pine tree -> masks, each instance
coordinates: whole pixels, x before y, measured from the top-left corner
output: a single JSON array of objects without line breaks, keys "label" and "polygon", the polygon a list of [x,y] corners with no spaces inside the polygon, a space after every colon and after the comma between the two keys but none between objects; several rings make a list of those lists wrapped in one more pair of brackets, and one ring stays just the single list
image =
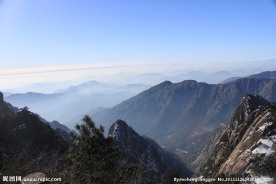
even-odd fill
[{"label": "pine tree", "polygon": [[77,134],[72,134],[72,142],[68,152],[68,156],[67,156],[69,163],[65,173],[67,182],[70,183],[116,183],[116,175],[118,168],[118,162],[120,155],[118,148],[114,147],[112,137],[104,137],[104,129],[101,125],[99,128],[95,126],[95,122],[88,116],[85,116],[83,119],[84,124],[79,125],[78,123],[76,126]]}]

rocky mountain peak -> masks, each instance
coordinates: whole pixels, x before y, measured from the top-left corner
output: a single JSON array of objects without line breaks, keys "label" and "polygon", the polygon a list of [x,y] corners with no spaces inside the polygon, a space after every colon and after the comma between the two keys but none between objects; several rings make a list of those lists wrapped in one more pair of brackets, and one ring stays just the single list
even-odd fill
[{"label": "rocky mountain peak", "polygon": [[115,142],[120,144],[124,147],[126,145],[133,143],[134,140],[133,139],[140,136],[132,129],[132,128],[128,126],[126,122],[122,120],[118,120],[114,123],[113,123],[109,130],[109,136],[113,137],[115,141]]},{"label": "rocky mountain peak", "polygon": [[118,120],[114,123],[120,128],[124,128],[122,127],[126,128],[129,128],[126,122],[122,120],[118,119],[120,120]]},{"label": "rocky mountain peak", "polygon": [[126,163],[130,163],[139,164],[148,171],[141,177],[146,178],[154,183],[163,183],[168,173],[176,172],[181,174],[184,176],[191,176],[192,174],[180,160],[174,155],[170,153],[157,144],[156,142],[145,136],[141,136],[134,130],[129,126],[128,126],[126,122],[122,120],[117,120],[111,127],[109,131],[109,136],[112,136],[114,139],[114,143],[119,146],[121,153],[121,162]]},{"label": "rocky mountain peak", "polygon": [[138,136],[138,134],[130,127],[129,127],[125,121],[118,119],[120,120],[118,120],[114,123],[113,124],[110,128],[109,132],[109,136],[112,136],[115,140],[119,141],[120,140],[126,140],[133,136]]},{"label": "rocky mountain peak", "polygon": [[247,94],[246,96],[242,98],[241,103],[241,105],[248,106],[253,109],[260,106],[264,105],[268,105],[270,103],[267,100],[262,97],[257,95]]},{"label": "rocky mountain peak", "polygon": [[[276,131],[275,127],[276,119],[276,107],[260,96],[252,95],[246,95],[241,101],[241,103],[235,111],[228,125],[222,127],[215,133],[211,139],[211,144],[205,147],[198,158],[204,158],[207,161],[202,168],[207,175],[217,176],[223,173],[227,176],[237,176],[245,173],[258,174],[266,176],[274,172],[275,174],[275,159],[276,152],[275,148],[276,142]],[[196,163],[198,161],[201,159],[197,159]]]},{"label": "rocky mountain peak", "polygon": [[242,98],[240,105],[236,108],[232,117],[231,122],[235,127],[239,125],[240,123],[245,121],[254,111],[260,109],[258,108],[266,106],[270,104],[267,100],[262,97],[257,95],[247,94],[246,96]]}]

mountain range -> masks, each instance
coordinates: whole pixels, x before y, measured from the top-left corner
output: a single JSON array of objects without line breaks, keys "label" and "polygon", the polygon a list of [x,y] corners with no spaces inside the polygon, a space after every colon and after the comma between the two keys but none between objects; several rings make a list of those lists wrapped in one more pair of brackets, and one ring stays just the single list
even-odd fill
[{"label": "mountain range", "polygon": [[[242,78],[259,78],[272,79],[276,79],[276,71],[267,71],[263,72],[256,74],[250,75]],[[243,77],[233,77],[226,79],[221,82],[221,84],[226,84],[224,83],[232,82],[238,79],[240,79]]]},{"label": "mountain range", "polygon": [[[121,155],[120,162],[138,164],[145,169],[140,178],[156,183],[164,183],[170,174],[176,174],[182,177],[201,176],[208,177],[257,177],[264,179],[275,177],[276,154],[276,126],[276,80],[272,71],[253,76],[239,79],[223,84],[210,84],[188,80],[178,83],[167,81],[161,83],[111,108],[103,108],[91,111],[93,119],[100,124],[110,128],[108,135],[113,138],[114,142],[120,149]],[[38,171],[48,174],[62,171],[61,165],[70,140],[70,129],[56,121],[49,122],[36,113],[32,112],[26,107],[20,109],[4,101],[4,96],[0,91],[0,168],[7,173],[17,172],[24,175]],[[64,110],[71,111],[81,106],[75,106],[74,99],[80,104],[84,102],[77,98],[73,99],[90,87],[99,84],[94,81],[93,82],[64,90],[57,94],[47,95],[31,93],[25,94],[27,98],[18,98],[27,102],[46,104],[54,110],[59,110],[55,106],[59,101],[59,95],[68,95],[67,104],[63,106]],[[85,94],[83,98],[89,107],[90,100]],[[88,89],[88,94],[92,93]],[[176,157],[176,152],[180,157]],[[54,166],[51,162],[55,162]]]},{"label": "mountain range", "polygon": [[176,148],[187,151],[196,150],[201,144],[205,144],[206,137],[220,124],[227,122],[235,108],[239,105],[240,99],[248,93],[260,95],[270,101],[276,101],[276,80],[267,79],[244,78],[225,84],[212,85],[205,83],[201,83],[190,80],[174,84],[168,81],[164,82],[149,89],[109,109],[96,113],[92,116],[96,121],[107,126],[118,119],[123,119],[139,133],[149,136],[161,144],[170,147]]},{"label": "mountain range", "polygon": [[77,115],[81,117],[87,112],[100,107],[111,107],[122,101],[127,99],[144,90],[148,88],[148,85],[139,84],[119,85],[115,85],[100,83],[96,81],[90,81],[76,86],[74,86],[61,90],[57,91],[56,93],[50,94],[35,93],[31,92],[19,94],[12,94],[5,97],[5,100],[13,105],[21,108],[26,106],[32,111],[39,114],[39,115],[48,120],[52,121],[56,120],[65,124],[71,128],[78,122],[72,122]]}]

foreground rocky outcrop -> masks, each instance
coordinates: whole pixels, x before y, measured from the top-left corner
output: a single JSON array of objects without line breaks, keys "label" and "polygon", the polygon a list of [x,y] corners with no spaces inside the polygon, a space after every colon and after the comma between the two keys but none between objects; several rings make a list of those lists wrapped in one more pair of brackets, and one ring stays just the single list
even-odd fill
[{"label": "foreground rocky outcrop", "polygon": [[201,152],[193,163],[195,170],[198,175],[202,175],[215,177],[220,176],[244,176],[255,177],[253,176],[262,177],[276,177],[276,106],[270,103],[260,96],[252,95],[248,95],[243,98],[240,104],[236,109],[229,123],[227,124],[222,124],[217,131],[212,137],[209,142]]},{"label": "foreground rocky outcrop", "polygon": [[109,135],[113,137],[115,142],[119,147],[121,152],[121,156],[120,163],[126,163],[139,164],[144,168],[144,172],[140,174],[144,181],[145,180],[151,181],[151,183],[162,183],[166,180],[169,174],[178,174],[184,177],[188,177],[192,175],[192,172],[187,169],[183,162],[174,155],[170,153],[160,146],[153,140],[145,136],[141,136],[138,134],[122,120],[117,120],[111,127],[109,131]]}]

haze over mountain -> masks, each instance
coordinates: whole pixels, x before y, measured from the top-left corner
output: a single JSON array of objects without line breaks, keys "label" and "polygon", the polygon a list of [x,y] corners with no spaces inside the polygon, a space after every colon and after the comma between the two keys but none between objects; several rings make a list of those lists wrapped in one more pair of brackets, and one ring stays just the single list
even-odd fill
[{"label": "haze over mountain", "polygon": [[183,150],[192,150],[196,149],[206,141],[206,137],[221,123],[227,122],[236,106],[239,104],[241,98],[248,93],[253,94],[258,94],[271,101],[276,101],[276,80],[267,79],[243,78],[230,83],[224,84],[211,85],[206,83],[201,83],[190,80],[174,84],[168,81],[164,82],[149,89],[113,107],[113,108],[96,113],[92,117],[98,122],[102,124],[108,125],[120,118],[128,122],[139,133],[147,135],[151,137],[162,145],[169,146]]},{"label": "haze over mountain", "polygon": [[[56,120],[65,124],[73,118],[78,115],[83,116],[87,112],[100,107],[111,107],[123,101],[148,88],[148,85],[138,84],[131,84],[120,86],[122,85],[108,84],[100,83],[96,81],[90,81],[80,85],[74,86],[61,90],[57,91],[57,93],[50,94],[32,93],[32,92],[20,94],[11,94],[4,99],[18,107],[22,107],[27,106],[34,112],[40,114],[44,118],[51,121]],[[76,122],[68,125],[72,128]]]}]

